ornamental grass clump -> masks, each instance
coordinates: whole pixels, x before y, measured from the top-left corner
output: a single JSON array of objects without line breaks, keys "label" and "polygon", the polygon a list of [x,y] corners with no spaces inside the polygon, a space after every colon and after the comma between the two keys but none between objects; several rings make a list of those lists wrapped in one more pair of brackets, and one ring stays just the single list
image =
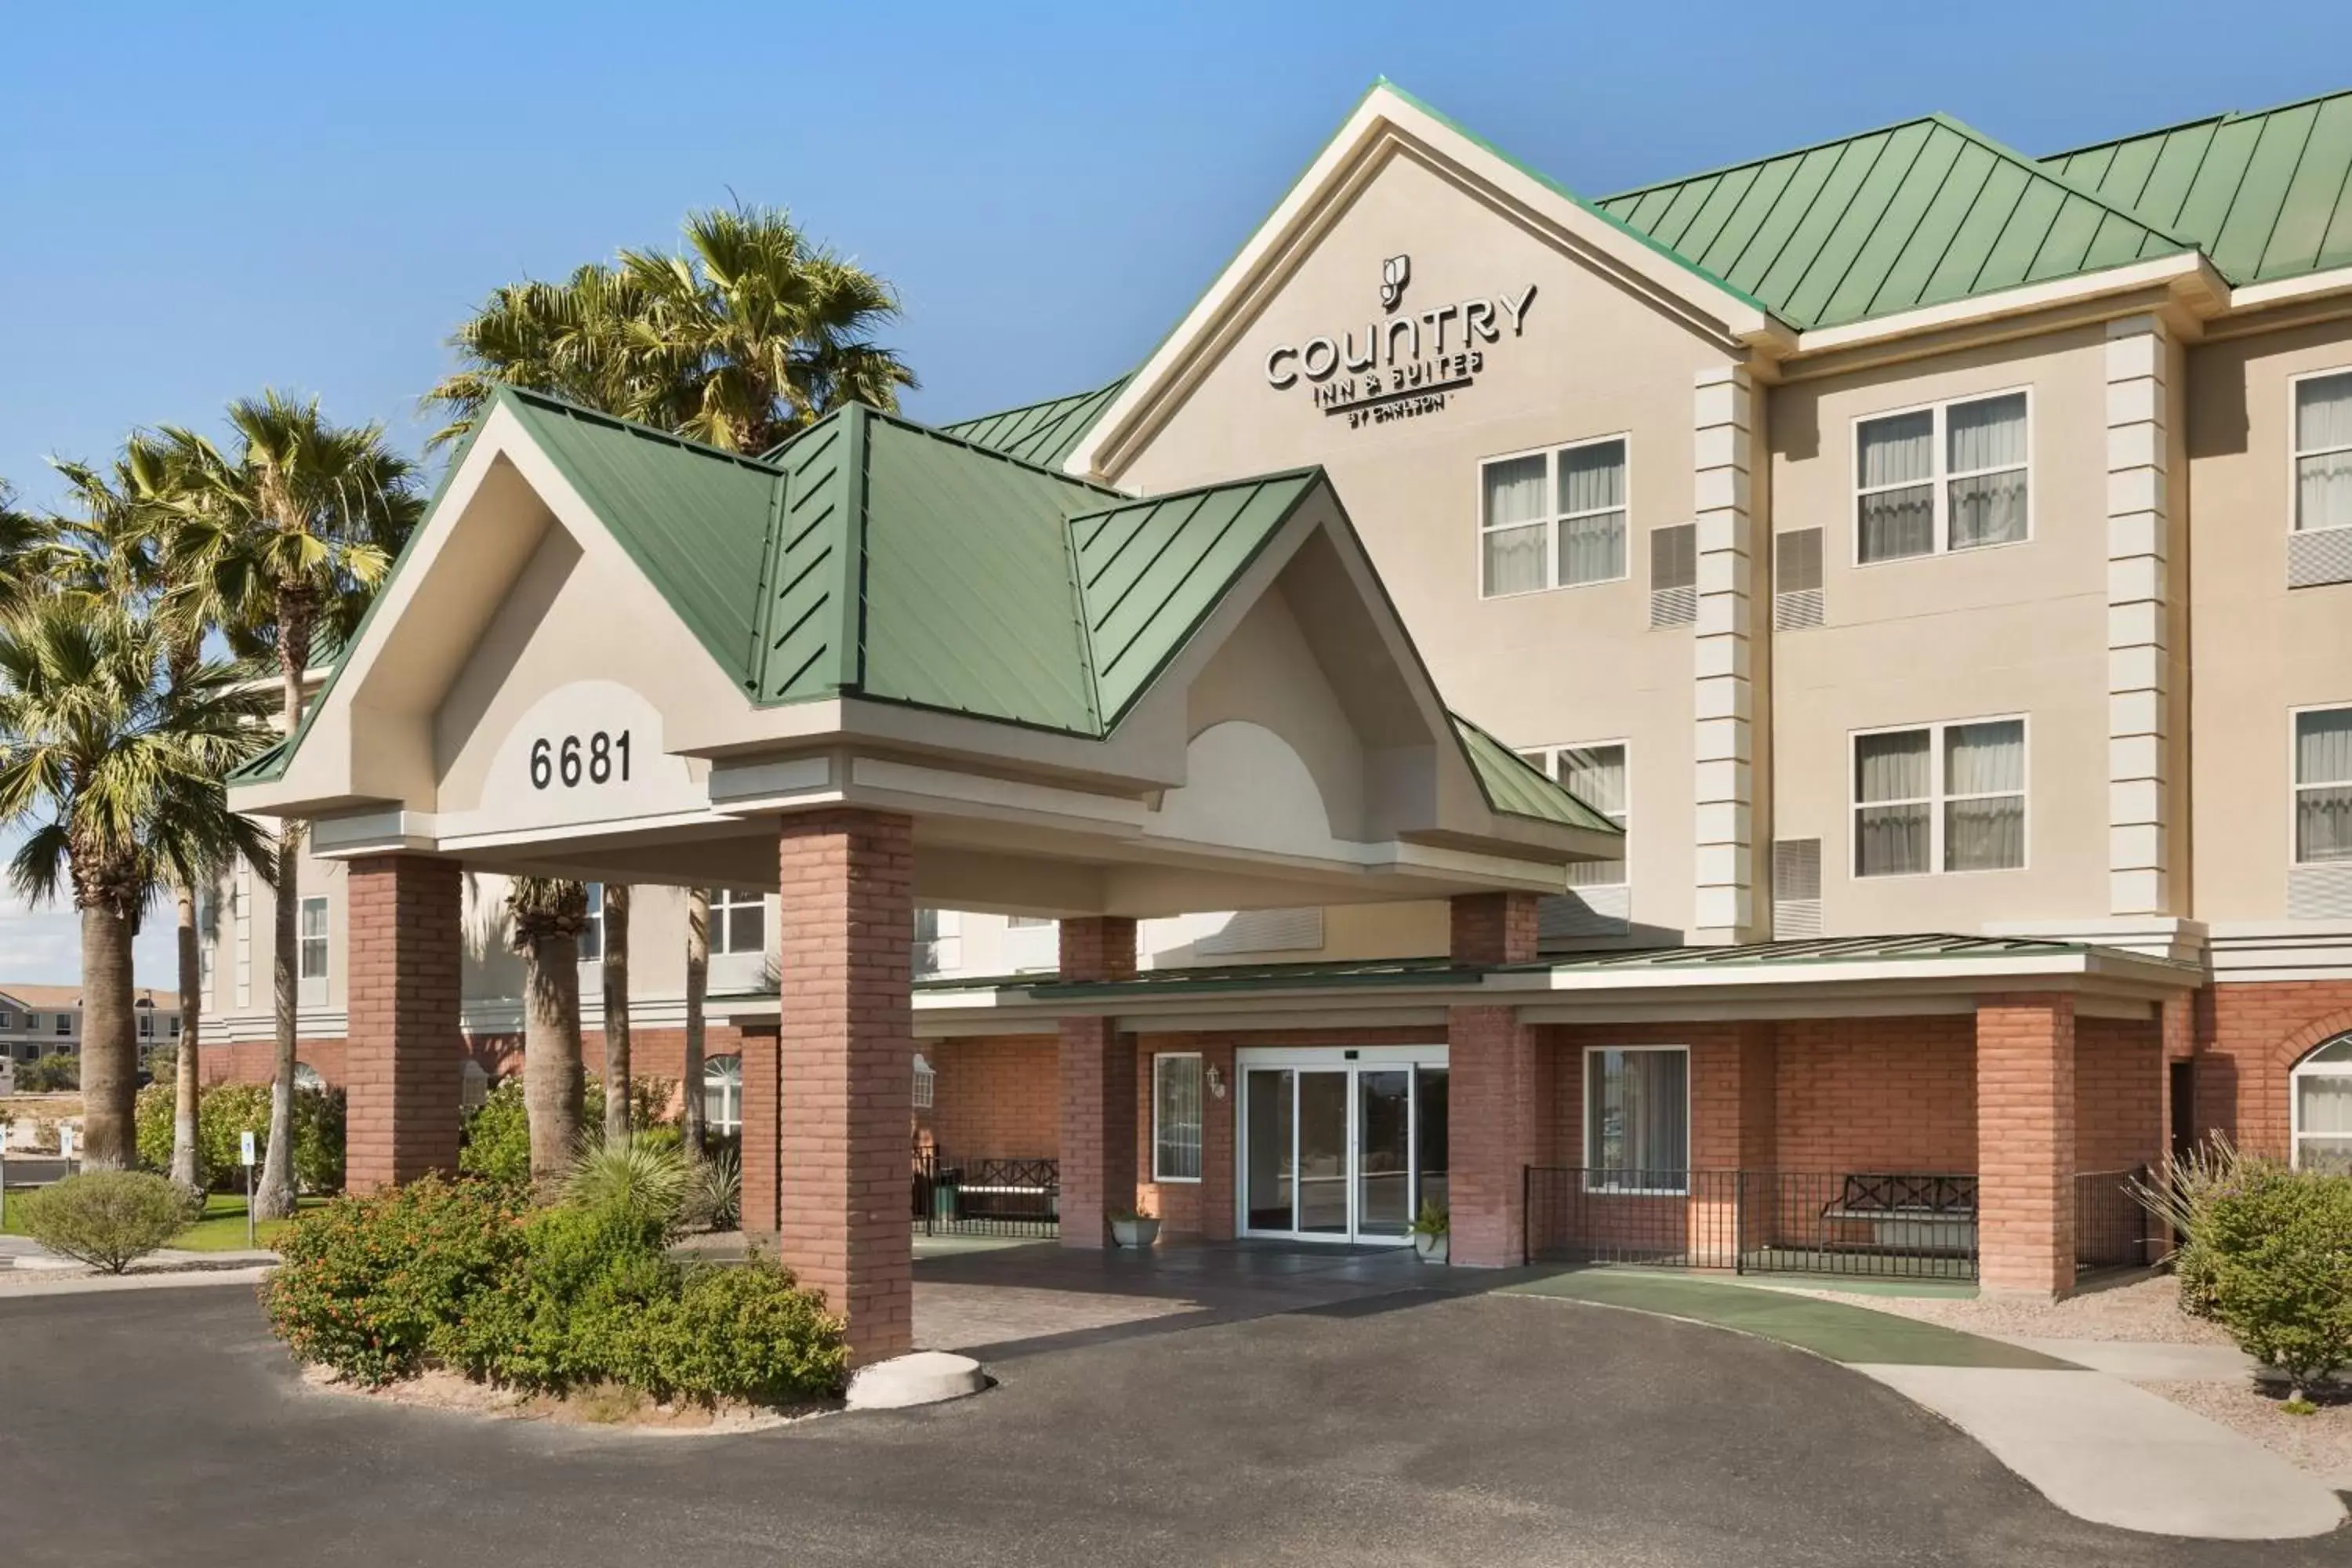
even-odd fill
[{"label": "ornamental grass clump", "polygon": [[162,1247],[187,1226],[190,1216],[187,1195],[165,1178],[144,1173],[120,1170],[91,1172],[66,1178],[20,1198],[25,1232],[47,1249],[118,1276],[133,1262]]}]

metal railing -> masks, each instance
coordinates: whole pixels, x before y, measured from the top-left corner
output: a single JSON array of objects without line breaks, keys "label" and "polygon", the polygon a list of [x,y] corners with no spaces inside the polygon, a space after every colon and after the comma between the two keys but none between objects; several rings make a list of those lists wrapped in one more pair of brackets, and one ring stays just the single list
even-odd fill
[{"label": "metal railing", "polygon": [[2132,1181],[2147,1179],[2147,1167],[2081,1173],[2074,1178],[2074,1229],[2077,1270],[2146,1267],[2158,1256],[2156,1226],[2149,1215],[2129,1191]]},{"label": "metal railing", "polygon": [[925,1236],[980,1236],[1050,1238],[1058,1236],[1058,1161],[1030,1157],[955,1157],[934,1149],[917,1148],[912,1154],[912,1221]]},{"label": "metal railing", "polygon": [[1740,1272],[1971,1280],[1978,1275],[1977,1178],[1971,1173],[1751,1171],[1632,1171],[1529,1167],[1526,1173],[1527,1247],[1531,1259],[1725,1269]]}]

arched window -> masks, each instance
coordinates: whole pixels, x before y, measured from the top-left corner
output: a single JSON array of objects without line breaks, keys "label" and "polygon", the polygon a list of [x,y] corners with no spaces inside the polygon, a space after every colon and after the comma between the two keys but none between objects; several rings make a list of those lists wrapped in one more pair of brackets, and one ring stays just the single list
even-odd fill
[{"label": "arched window", "polygon": [[293,1085],[299,1090],[323,1091],[328,1086],[322,1075],[308,1063],[297,1061],[293,1073]]},{"label": "arched window", "polygon": [[734,1137],[740,1133],[742,1067],[740,1055],[724,1055],[707,1058],[704,1069],[705,1124],[708,1133]]},{"label": "arched window", "polygon": [[2317,1049],[2297,1065],[2292,1076],[2292,1130],[2294,1163],[2304,1167],[2352,1173],[2352,1035],[2345,1036]]}]

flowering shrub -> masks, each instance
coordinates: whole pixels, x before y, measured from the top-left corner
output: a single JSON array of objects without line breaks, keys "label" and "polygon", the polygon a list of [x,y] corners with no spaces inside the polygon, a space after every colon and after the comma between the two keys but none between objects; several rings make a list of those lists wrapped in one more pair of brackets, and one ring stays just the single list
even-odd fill
[{"label": "flowering shrub", "polygon": [[728,1398],[772,1405],[835,1395],[846,1379],[848,1356],[843,1320],[826,1312],[814,1294],[799,1289],[791,1272],[773,1261],[755,1257],[742,1267],[697,1267],[687,1273],[677,1297],[653,1305],[632,1323],[624,1339],[625,1356],[614,1371],[619,1379],[659,1396],[709,1403]]},{"label": "flowering shrub", "polygon": [[437,1333],[461,1323],[471,1303],[518,1267],[525,1253],[525,1199],[515,1190],[487,1183],[450,1184],[431,1177],[366,1196],[347,1196],[297,1217],[276,1243],[283,1262],[261,1287],[262,1300],[275,1331],[301,1361],[325,1364],[345,1376],[373,1387],[412,1374],[420,1367]]}]

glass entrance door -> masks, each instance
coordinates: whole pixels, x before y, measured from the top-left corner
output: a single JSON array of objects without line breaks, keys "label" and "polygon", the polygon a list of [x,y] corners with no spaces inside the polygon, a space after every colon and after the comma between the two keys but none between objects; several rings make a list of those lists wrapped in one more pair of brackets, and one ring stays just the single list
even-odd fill
[{"label": "glass entrance door", "polygon": [[1445,1206],[1447,1067],[1443,1047],[1365,1049],[1358,1061],[1334,1062],[1335,1052],[1247,1051],[1237,1064],[1241,1089],[1240,1215],[1244,1233],[1323,1240],[1402,1243],[1423,1200]]}]

